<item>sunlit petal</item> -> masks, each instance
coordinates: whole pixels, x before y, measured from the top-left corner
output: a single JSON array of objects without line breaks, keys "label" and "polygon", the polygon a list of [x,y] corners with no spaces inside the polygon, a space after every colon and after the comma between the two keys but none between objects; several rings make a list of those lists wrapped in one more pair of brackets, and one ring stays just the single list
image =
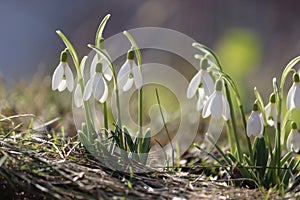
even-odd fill
[{"label": "sunlit petal", "polygon": [[102,76],[102,78],[104,86],[104,90],[103,94],[99,100],[99,102],[103,103],[107,100],[108,94],[108,87],[106,82]]},{"label": "sunlit petal", "polygon": [[93,86],[94,78],[95,74],[91,79],[89,79],[85,87],[84,93],[83,96],[83,100],[86,101],[90,98],[93,90]]},{"label": "sunlit petal", "polygon": [[197,111],[198,111],[202,110],[203,106],[204,106],[206,97],[205,98],[205,93],[203,88],[198,88],[198,96],[197,107]]},{"label": "sunlit petal", "polygon": [[97,100],[101,100],[99,99],[103,96],[105,88],[103,79],[101,75],[97,73],[95,76],[93,89],[94,97]]},{"label": "sunlit petal", "polygon": [[134,79],[132,78],[128,78],[128,79],[123,88],[124,93],[125,92],[129,90],[129,88],[130,90],[133,85]]},{"label": "sunlit petal", "polygon": [[74,79],[73,74],[69,66],[70,65],[66,65],[65,69],[66,81],[67,87],[70,92],[73,90],[74,86]]},{"label": "sunlit petal", "polygon": [[108,63],[106,63],[108,62],[104,60],[102,61],[103,67],[103,73],[106,80],[111,81],[113,76],[113,74],[110,68]]},{"label": "sunlit petal", "polygon": [[64,79],[62,79],[58,86],[58,91],[61,92],[66,89],[67,85],[66,80]]},{"label": "sunlit petal", "polygon": [[139,89],[143,86],[141,85],[143,84],[141,71],[135,63],[134,62],[132,70],[133,72],[134,80],[136,88]]},{"label": "sunlit petal", "polygon": [[84,73],[86,61],[88,57],[86,56],[84,56],[81,61],[80,66],[81,75],[83,76],[84,79]]},{"label": "sunlit petal", "polygon": [[90,77],[94,77],[92,76],[95,75],[96,71],[96,66],[98,63],[98,54],[95,54],[95,56],[93,58],[90,69]]},{"label": "sunlit petal", "polygon": [[74,96],[74,103],[77,108],[78,106],[78,108],[83,106],[83,100],[81,88],[79,84],[78,83],[75,89]]},{"label": "sunlit petal", "polygon": [[296,88],[295,89],[295,85],[294,83],[290,89],[289,89],[286,101],[288,111],[289,110],[290,110],[294,108],[295,106],[293,99],[294,99],[295,90]]},{"label": "sunlit petal", "polygon": [[201,81],[201,71],[203,70],[200,70],[192,79],[190,83],[189,84],[187,91],[187,98],[192,98],[195,94],[198,88]]},{"label": "sunlit petal", "polygon": [[206,95],[211,95],[213,93],[214,89],[214,83],[212,78],[209,73],[205,70],[203,70],[202,73],[202,77],[203,87],[205,90]]},{"label": "sunlit petal", "polygon": [[119,73],[118,74],[117,79],[119,86],[120,87],[124,86],[127,81],[128,78],[130,73],[130,65],[129,60],[126,60],[126,61],[122,66],[120,69]]},{"label": "sunlit petal", "polygon": [[222,97],[223,107],[223,111],[222,115],[225,121],[229,120],[230,116],[230,109],[229,104],[227,99],[223,94]]},{"label": "sunlit petal", "polygon": [[212,102],[216,95],[215,91],[208,99],[206,103],[205,102],[204,107],[202,113],[202,117],[205,118],[209,117],[211,114],[211,108]]},{"label": "sunlit petal", "polygon": [[52,77],[52,90],[54,90],[58,89],[58,87],[63,78],[64,69],[63,68],[62,62],[61,61],[55,70]]},{"label": "sunlit petal", "polygon": [[212,100],[211,107],[211,118],[215,120],[217,120],[221,118],[222,116],[223,106],[222,93],[220,91],[216,91],[214,99]]},{"label": "sunlit petal", "polygon": [[250,115],[248,120],[246,130],[247,128],[247,134],[249,138],[251,135],[256,136],[262,137],[263,127],[262,119],[260,115],[257,111],[252,111],[251,115]]},{"label": "sunlit petal", "polygon": [[295,106],[299,111],[300,107],[300,83],[295,83],[294,97],[293,99]]},{"label": "sunlit petal", "polygon": [[288,134],[290,135],[288,136],[286,146],[287,144],[287,149],[288,151],[292,151],[292,141],[294,133],[292,132],[294,130],[290,130],[292,131]]}]

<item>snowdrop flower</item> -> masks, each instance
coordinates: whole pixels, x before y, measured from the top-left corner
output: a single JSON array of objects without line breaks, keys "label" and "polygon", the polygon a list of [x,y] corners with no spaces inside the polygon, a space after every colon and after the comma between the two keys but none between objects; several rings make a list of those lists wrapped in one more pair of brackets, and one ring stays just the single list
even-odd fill
[{"label": "snowdrop flower", "polygon": [[[105,60],[100,57],[99,58],[99,54],[96,54],[93,59],[92,62],[90,70],[90,77],[94,77],[93,76],[96,72],[96,67],[99,62],[101,62],[103,67],[102,68],[102,72],[106,80],[110,81],[112,78],[113,74],[109,66],[109,62],[108,64],[106,60]],[[100,49],[110,58],[108,53],[106,49],[105,48],[104,40],[102,37],[100,40]]]},{"label": "snowdrop flower", "polygon": [[300,147],[300,135],[297,129],[297,124],[294,122],[291,123],[292,128],[289,135],[287,139],[287,147],[288,151],[293,151],[297,153],[298,151],[299,153]]},{"label": "snowdrop flower", "polygon": [[57,67],[54,72],[52,79],[52,90],[54,90],[58,89],[59,93],[67,88],[70,92],[73,90],[74,84],[74,79],[73,74],[67,62],[68,55],[66,51],[63,51],[61,54],[60,61],[59,65]]},{"label": "snowdrop flower", "polygon": [[273,92],[270,97],[269,102],[266,106],[265,108],[266,118],[268,125],[272,126],[276,126],[277,122],[277,116],[278,114],[275,102],[276,101],[275,96],[275,95]]},{"label": "snowdrop flower", "polygon": [[204,105],[207,100],[207,96],[205,96],[205,93],[203,88],[201,87],[199,87],[198,90],[198,96],[197,107],[197,111],[198,111],[202,110]]},{"label": "snowdrop flower", "polygon": [[209,117],[211,114],[211,119],[215,121],[223,118],[226,122],[229,119],[230,115],[230,110],[228,102],[224,95],[222,93],[223,82],[219,79],[216,83],[215,86],[215,90],[210,96],[204,106],[202,114],[202,117],[205,118]]},{"label": "snowdrop flower", "polygon": [[102,66],[103,67],[101,63],[98,63],[96,66],[96,72],[89,80],[86,85],[83,96],[83,100],[86,101],[91,97],[92,93],[93,93],[95,99],[101,103],[103,103],[107,100],[108,94],[108,87],[106,82],[103,76],[102,70]]},{"label": "snowdrop flower", "polygon": [[122,88],[124,92],[129,90],[132,86],[134,82],[136,87],[138,89],[140,89],[142,86],[142,76],[141,71],[135,63],[134,58],[134,52],[133,50],[129,50],[127,54],[127,58],[126,62],[122,65],[118,74],[117,79],[119,87],[123,87]]},{"label": "snowdrop flower", "polygon": [[248,120],[246,129],[247,131],[247,136],[250,137],[251,135],[256,136],[260,138],[263,136],[263,119],[258,110],[258,106],[257,103],[254,103],[253,106],[253,108]]},{"label": "snowdrop flower", "polygon": [[209,67],[207,57],[206,59],[205,57],[201,59],[200,64],[200,69],[198,73],[194,76],[189,84],[187,91],[187,98],[192,98],[196,93],[200,85],[203,86],[204,90],[204,96],[209,96],[213,93],[214,85],[213,80],[209,73],[208,74],[207,68]]},{"label": "snowdrop flower", "polygon": [[293,84],[291,88],[289,89],[286,102],[287,108],[288,110],[292,110],[294,108],[300,109],[300,87],[299,78],[299,74],[295,73],[294,72],[293,79]]}]

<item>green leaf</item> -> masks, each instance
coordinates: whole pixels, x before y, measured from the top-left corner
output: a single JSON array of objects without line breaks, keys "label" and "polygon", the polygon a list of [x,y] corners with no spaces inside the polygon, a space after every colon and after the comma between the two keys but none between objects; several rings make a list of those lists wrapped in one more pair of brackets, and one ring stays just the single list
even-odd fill
[{"label": "green leaf", "polygon": [[140,153],[148,153],[150,149],[151,136],[151,132],[150,129],[147,129],[143,142],[142,147],[142,152]]},{"label": "green leaf", "polygon": [[126,142],[130,150],[130,152],[135,152],[135,146],[131,137],[129,133],[129,132],[125,126],[124,128],[124,133],[126,138]]},{"label": "green leaf", "polygon": [[266,146],[266,144],[264,138],[256,138],[254,144],[254,154],[255,166],[258,167],[257,170],[258,174],[259,172],[259,176],[261,179],[263,178],[265,173],[268,160],[268,149]]},{"label": "green leaf", "polygon": [[107,14],[103,19],[100,24],[97,30],[95,39],[95,43],[96,47],[100,47],[100,39],[104,37],[102,37],[103,31],[107,22],[111,15],[109,14]]},{"label": "green leaf", "polygon": [[292,70],[291,70],[300,60],[300,56],[299,56],[295,58],[288,63],[285,68],[283,72],[281,77],[280,90],[282,90],[284,86],[285,81],[288,75]]},{"label": "green leaf", "polygon": [[281,168],[285,163],[286,165],[286,162],[290,159],[293,154],[293,152],[291,151],[286,154],[285,155],[282,159],[281,158],[280,164]]},{"label": "green leaf", "polygon": [[74,63],[77,69],[78,67],[79,69],[79,61],[78,56],[76,51],[71,43],[63,33],[59,30],[56,31],[56,32],[60,37],[63,41],[65,45],[68,49],[68,50],[70,53],[72,57]]}]

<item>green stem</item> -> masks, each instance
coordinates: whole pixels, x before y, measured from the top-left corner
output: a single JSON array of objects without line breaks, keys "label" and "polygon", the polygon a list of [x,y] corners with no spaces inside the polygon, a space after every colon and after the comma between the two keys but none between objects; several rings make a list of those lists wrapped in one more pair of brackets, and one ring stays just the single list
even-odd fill
[{"label": "green stem", "polygon": [[237,134],[236,124],[234,111],[231,97],[229,89],[227,84],[225,82],[225,88],[226,94],[228,101],[230,109],[230,113],[232,126],[231,128],[232,128],[236,143],[238,156],[240,162],[242,162],[242,153],[239,141],[239,138]]},{"label": "green stem", "polygon": [[[139,147],[139,152],[142,152],[143,132],[143,87],[141,87],[138,92],[138,123],[139,131],[138,135],[139,141],[138,139]],[[142,71],[142,58],[140,50],[136,42],[132,36],[126,31],[124,31],[123,34],[127,37],[135,51],[137,59],[138,66],[141,71]]]},{"label": "green stem", "polygon": [[107,109],[107,104],[105,101],[102,105],[103,110],[104,114],[104,121],[105,135],[107,139],[108,137],[108,124]]}]

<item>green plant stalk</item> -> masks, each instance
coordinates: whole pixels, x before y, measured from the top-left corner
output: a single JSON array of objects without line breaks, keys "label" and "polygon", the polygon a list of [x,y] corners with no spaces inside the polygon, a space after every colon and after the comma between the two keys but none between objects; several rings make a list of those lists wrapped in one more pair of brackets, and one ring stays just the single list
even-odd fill
[{"label": "green plant stalk", "polygon": [[[84,86],[83,77],[81,73],[80,66],[80,65],[77,53],[70,41],[67,38],[60,30],[57,30],[56,32],[62,40],[70,53],[74,64],[77,72],[78,77],[78,81],[80,85],[82,93],[83,95],[84,91],[85,85]],[[88,132],[91,134],[92,133],[94,128],[92,119],[91,114],[88,103],[85,100],[84,103],[85,118],[86,118]]]},{"label": "green plant stalk", "polygon": [[[142,152],[143,133],[143,87],[141,87],[138,92],[138,128],[139,126],[138,136],[139,140],[138,141],[139,146],[138,151],[141,152]],[[136,53],[137,61],[139,69],[142,71],[142,58],[140,50],[136,42],[132,36],[129,32],[125,31],[122,33],[127,37],[130,42]]]},{"label": "green plant stalk", "polygon": [[[95,40],[95,46],[100,49],[101,49],[101,41],[104,29],[107,22],[110,17],[110,14],[107,14],[102,20],[97,30]],[[103,112],[104,118],[104,124],[106,139],[108,136],[108,115],[107,104],[105,101],[102,105]],[[98,53],[98,59],[100,62],[101,57]]]},{"label": "green plant stalk", "polygon": [[240,162],[242,162],[242,152],[240,147],[239,138],[237,134],[236,124],[234,111],[231,97],[229,89],[227,83],[225,83],[225,88],[226,94],[228,101],[230,109],[230,113],[231,119],[232,127],[228,127],[233,129],[232,130],[236,143],[238,156]]}]

